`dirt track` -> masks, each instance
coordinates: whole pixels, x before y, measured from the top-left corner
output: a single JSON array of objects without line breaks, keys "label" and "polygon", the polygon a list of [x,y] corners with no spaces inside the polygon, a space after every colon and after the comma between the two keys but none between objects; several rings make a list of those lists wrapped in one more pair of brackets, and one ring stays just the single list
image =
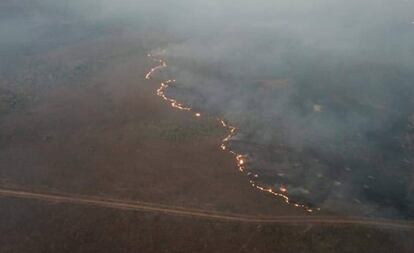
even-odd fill
[{"label": "dirt track", "polygon": [[226,221],[257,223],[280,224],[304,224],[327,225],[340,225],[351,224],[387,228],[391,229],[414,230],[414,224],[410,222],[387,220],[376,220],[364,218],[352,217],[343,218],[345,217],[297,216],[256,216],[233,213],[228,213],[199,209],[192,209],[183,207],[163,205],[161,204],[136,201],[130,201],[98,198],[91,196],[78,196],[62,195],[51,193],[40,193],[8,189],[0,189],[0,195],[9,197],[58,202],[97,206],[115,209],[137,211],[158,212],[170,215],[174,215],[198,218],[203,218]]}]

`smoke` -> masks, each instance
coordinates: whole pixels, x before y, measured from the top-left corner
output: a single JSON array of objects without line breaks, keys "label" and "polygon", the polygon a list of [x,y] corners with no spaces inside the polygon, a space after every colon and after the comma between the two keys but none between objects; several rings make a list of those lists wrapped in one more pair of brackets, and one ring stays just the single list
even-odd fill
[{"label": "smoke", "polygon": [[63,45],[86,37],[106,33],[104,27],[116,25],[137,33],[149,51],[159,47],[165,49],[165,56],[170,67],[163,74],[178,80],[167,94],[211,114],[220,115],[238,127],[239,132],[230,145],[240,153],[248,153],[248,167],[256,182],[276,190],[283,186],[294,200],[309,205],[358,214],[389,216],[409,216],[414,209],[413,154],[414,123],[413,118],[414,45],[413,2],[400,0],[322,0],[200,1],[87,0],[63,1],[42,0],[28,1],[3,1],[0,5],[0,66],[5,73],[12,69],[10,62],[18,61],[19,56]]},{"label": "smoke", "polygon": [[[256,182],[277,190],[283,185],[294,200],[313,206],[319,206],[354,214],[389,216],[410,216],[413,210],[413,130],[412,126],[414,81],[413,67],[414,35],[411,12],[414,5],[408,2],[385,1],[311,1],[304,4],[300,1],[288,2],[280,1],[252,3],[244,2],[235,7],[231,4],[210,4],[184,18],[183,26],[177,29],[184,39],[167,47],[167,58],[170,62],[170,74],[179,82],[170,94],[198,108],[224,116],[239,127],[239,134],[232,144],[232,148],[249,155],[249,167]],[[196,24],[192,21],[193,15],[197,15]]]}]

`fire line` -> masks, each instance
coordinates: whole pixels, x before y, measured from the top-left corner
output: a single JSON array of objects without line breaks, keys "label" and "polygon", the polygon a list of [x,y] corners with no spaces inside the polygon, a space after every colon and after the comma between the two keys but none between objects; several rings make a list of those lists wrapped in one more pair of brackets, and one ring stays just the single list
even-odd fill
[{"label": "fire line", "polygon": [[[226,144],[236,135],[237,128],[229,124],[223,119],[217,118],[221,125],[229,131],[229,133],[222,141],[220,148],[224,151],[228,150],[228,152],[235,156],[236,164],[240,172],[244,172],[246,167],[247,162],[247,156],[238,153],[232,150],[230,150]],[[288,191],[284,186],[279,189],[280,192],[276,191],[271,188],[268,188],[257,185],[257,183],[252,180],[249,180],[251,186],[261,191],[266,192],[274,196],[279,197],[287,204],[291,204],[296,207],[302,208],[308,212],[313,212],[314,210],[304,205],[292,202],[287,195]],[[181,103],[175,99],[165,95],[165,91],[169,88],[171,84],[177,81],[174,79],[171,79],[161,82],[160,87],[156,90],[156,94],[164,100],[170,103],[173,108],[184,111],[191,111],[194,110],[190,107]],[[169,67],[164,59],[156,57],[152,54],[148,54],[148,57],[159,64],[151,68],[149,72],[145,75],[145,79],[149,80],[157,70]],[[201,113],[197,112],[193,114],[196,117],[201,117]]]}]

